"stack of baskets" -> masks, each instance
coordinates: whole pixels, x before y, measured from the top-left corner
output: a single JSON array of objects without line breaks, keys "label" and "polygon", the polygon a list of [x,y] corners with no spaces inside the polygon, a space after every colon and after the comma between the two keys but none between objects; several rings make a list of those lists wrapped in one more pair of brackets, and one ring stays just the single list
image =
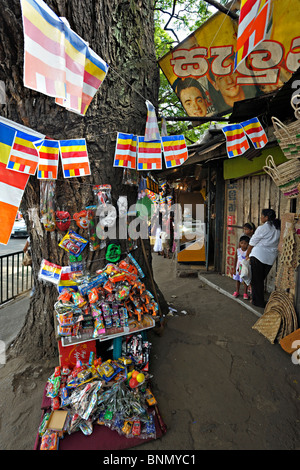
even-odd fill
[{"label": "stack of baskets", "polygon": [[272,156],[270,155],[267,157],[265,165],[263,168],[265,172],[269,175],[285,196],[291,199],[295,198],[299,195],[300,171],[300,119],[298,105],[294,105],[295,98],[300,98],[300,96],[298,95],[292,98],[291,104],[295,111],[296,121],[288,125],[284,125],[278,118],[272,116],[272,120],[274,128],[274,133],[281,149],[288,161],[277,166],[276,165]]}]

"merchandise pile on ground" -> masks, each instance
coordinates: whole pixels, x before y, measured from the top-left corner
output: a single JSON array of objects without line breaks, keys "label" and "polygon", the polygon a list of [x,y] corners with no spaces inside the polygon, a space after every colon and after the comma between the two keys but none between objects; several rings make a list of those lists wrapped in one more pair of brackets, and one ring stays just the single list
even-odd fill
[{"label": "merchandise pile on ground", "polygon": [[142,439],[156,438],[156,432],[153,405],[156,405],[156,401],[150,389],[150,375],[145,370],[148,366],[150,344],[142,339],[142,335],[133,335],[125,346],[126,354],[117,360],[108,359],[104,363],[92,353],[87,365],[78,360],[76,365],[72,370],[66,367],[56,367],[46,386],[46,396],[51,398],[51,409],[45,413],[39,429],[40,445],[40,450],[54,450],[58,449],[60,439],[69,434],[79,431],[86,435],[91,435],[94,426],[105,426],[128,438],[135,437]]}]

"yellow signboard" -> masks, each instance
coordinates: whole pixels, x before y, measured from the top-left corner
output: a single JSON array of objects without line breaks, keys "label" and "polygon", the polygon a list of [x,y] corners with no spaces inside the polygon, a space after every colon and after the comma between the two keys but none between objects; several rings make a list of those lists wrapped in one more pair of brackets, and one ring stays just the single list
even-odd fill
[{"label": "yellow signboard", "polygon": [[233,73],[238,25],[238,21],[220,12],[214,15],[191,35],[159,60],[159,65],[189,116],[200,117],[230,113],[235,102],[242,100],[256,97],[280,88],[300,66],[300,21],[298,13],[300,12],[300,0],[273,0],[271,4],[271,10],[266,39],[262,42]]}]

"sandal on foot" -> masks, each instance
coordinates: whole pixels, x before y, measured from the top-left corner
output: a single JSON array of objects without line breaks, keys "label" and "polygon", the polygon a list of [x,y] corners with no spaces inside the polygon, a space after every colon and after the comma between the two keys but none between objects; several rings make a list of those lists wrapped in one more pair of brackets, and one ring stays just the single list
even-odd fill
[{"label": "sandal on foot", "polygon": [[233,295],[236,299],[239,295],[239,293],[235,291],[233,294]]},{"label": "sandal on foot", "polygon": [[244,295],[243,293],[243,299],[248,300],[249,300],[249,295],[245,293]]}]

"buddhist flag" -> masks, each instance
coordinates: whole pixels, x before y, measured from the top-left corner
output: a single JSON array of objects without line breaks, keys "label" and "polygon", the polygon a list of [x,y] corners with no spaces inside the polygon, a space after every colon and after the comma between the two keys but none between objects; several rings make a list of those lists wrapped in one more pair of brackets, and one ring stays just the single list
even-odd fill
[{"label": "buddhist flag", "polygon": [[18,173],[14,171],[7,169],[7,164],[16,133],[14,129],[0,122],[0,228],[0,243],[4,244],[8,243],[19,206],[21,202],[26,185],[29,178],[29,174]]},{"label": "buddhist flag", "polygon": [[24,85],[27,87],[52,97],[66,98],[66,71],[64,22],[41,0],[21,0],[24,36]]},{"label": "buddhist flag", "polygon": [[60,294],[64,289],[68,288],[72,288],[75,291],[79,290],[78,289],[78,284],[74,279],[73,275],[78,275],[80,272],[82,275],[82,272],[76,271],[72,271],[70,266],[63,266],[61,269],[61,273],[60,278],[58,284],[58,290]]},{"label": "buddhist flag", "polygon": [[179,166],[183,164],[188,158],[188,152],[184,136],[182,135],[178,135],[176,136],[164,136],[161,138],[164,152],[165,164],[167,168],[171,168]]},{"label": "buddhist flag", "polygon": [[241,4],[238,28],[237,39],[235,63],[235,70],[241,62],[254,50],[259,43],[265,39],[269,18],[271,0],[241,0]]},{"label": "buddhist flag", "polygon": [[83,138],[81,139],[60,140],[59,143],[62,164],[64,176],[66,178],[82,176],[86,176],[91,174],[90,170],[89,159],[87,149],[86,140]]},{"label": "buddhist flag", "polygon": [[248,142],[247,137],[241,125],[239,124],[235,124],[231,125],[225,126],[222,129],[226,137],[226,142],[228,157],[230,158],[238,156],[243,154],[250,147]]},{"label": "buddhist flag", "polygon": [[85,115],[89,105],[97,91],[101,85],[107,74],[109,66],[106,62],[102,59],[92,50],[88,46],[86,53],[83,82],[82,99],[82,103],[81,114]]},{"label": "buddhist flag", "polygon": [[62,267],[53,263],[52,263],[47,260],[43,259],[41,263],[40,270],[38,275],[38,279],[42,281],[49,282],[58,285],[61,275]]},{"label": "buddhist flag", "polygon": [[44,139],[41,144],[37,146],[39,153],[39,158],[37,178],[40,179],[57,179],[58,164],[59,154],[59,141],[50,140]]},{"label": "buddhist flag", "polygon": [[107,64],[89,48],[86,42],[71,29],[66,19],[58,17],[46,4],[43,0],[21,0],[24,37],[24,86],[55,98],[57,103],[76,113],[84,115],[93,97],[106,75],[108,68]]},{"label": "buddhist flag", "polygon": [[143,136],[138,136],[138,149],[137,166],[137,170],[157,170],[162,169],[162,145],[161,140],[159,140],[148,142],[145,141]]},{"label": "buddhist flag", "polygon": [[155,109],[153,105],[150,101],[146,100],[147,112],[147,118],[145,132],[144,140],[147,142],[147,141],[151,141],[160,140],[160,136]]},{"label": "buddhist flag", "polygon": [[250,119],[241,123],[242,126],[247,135],[250,139],[256,149],[258,149],[262,148],[267,144],[268,140],[265,132],[260,122],[257,117]]},{"label": "buddhist flag", "polygon": [[69,110],[77,113],[81,113],[84,69],[87,46],[78,35],[71,30],[67,25],[64,25],[64,42],[65,64],[65,98],[61,101],[59,97],[57,103],[65,107]]},{"label": "buddhist flag", "polygon": [[16,130],[16,134],[7,165],[7,168],[12,170],[31,175],[34,175],[38,166],[39,154],[35,145],[35,143],[41,142],[41,139],[36,136],[20,130]]},{"label": "buddhist flag", "polygon": [[131,169],[136,169],[137,151],[137,136],[132,134],[127,134],[118,132],[115,151],[114,162],[113,167],[121,167]]}]

